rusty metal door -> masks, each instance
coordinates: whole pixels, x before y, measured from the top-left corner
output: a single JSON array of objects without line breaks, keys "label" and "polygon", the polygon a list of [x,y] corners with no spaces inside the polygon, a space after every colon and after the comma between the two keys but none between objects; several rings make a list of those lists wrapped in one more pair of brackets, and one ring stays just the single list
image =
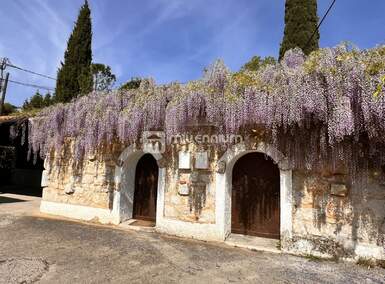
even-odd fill
[{"label": "rusty metal door", "polygon": [[151,154],[145,154],[138,162],[136,167],[135,180],[134,205],[133,203],[133,218],[141,220],[155,221],[156,217],[157,186],[158,184],[158,166],[156,161]]},{"label": "rusty metal door", "polygon": [[233,169],[232,184],[232,232],[234,233],[279,239],[280,235],[280,177],[278,168],[271,159],[266,159],[264,154],[258,153],[249,153],[239,159],[235,164]]}]

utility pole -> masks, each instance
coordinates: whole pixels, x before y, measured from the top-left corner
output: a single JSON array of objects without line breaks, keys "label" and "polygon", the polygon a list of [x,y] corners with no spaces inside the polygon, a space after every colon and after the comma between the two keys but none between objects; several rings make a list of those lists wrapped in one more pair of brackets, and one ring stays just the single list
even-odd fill
[{"label": "utility pole", "polygon": [[3,115],[4,107],[5,98],[7,87],[9,76],[9,72],[6,73],[6,74],[4,83],[2,87],[2,92],[0,104],[0,115]]},{"label": "utility pole", "polygon": [[5,98],[8,82],[9,77],[9,73],[7,72],[5,75],[5,80],[4,77],[4,72],[7,65],[8,60],[7,58],[3,58],[0,63],[0,90],[1,94],[0,107],[0,115],[2,115],[4,110],[4,106]]}]

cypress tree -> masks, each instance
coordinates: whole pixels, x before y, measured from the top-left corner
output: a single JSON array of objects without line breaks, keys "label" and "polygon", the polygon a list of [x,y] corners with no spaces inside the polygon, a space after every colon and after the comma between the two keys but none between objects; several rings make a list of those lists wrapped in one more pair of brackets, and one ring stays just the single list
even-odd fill
[{"label": "cypress tree", "polygon": [[308,55],[313,51],[319,48],[319,39],[320,37],[318,29],[309,43],[309,40],[316,29],[318,24],[317,5],[317,0],[286,0],[285,9],[285,25],[283,41],[282,41],[280,49],[279,58],[281,60],[287,50],[297,47],[301,48],[304,53]]},{"label": "cypress tree", "polygon": [[91,46],[92,40],[92,33],[91,14],[87,0],[86,0],[80,11],[72,33],[69,38],[64,56],[64,63],[61,61],[61,66],[58,71],[56,89],[55,100],[59,102],[67,102],[81,94],[85,94],[92,91],[92,76],[91,72],[92,52]]}]

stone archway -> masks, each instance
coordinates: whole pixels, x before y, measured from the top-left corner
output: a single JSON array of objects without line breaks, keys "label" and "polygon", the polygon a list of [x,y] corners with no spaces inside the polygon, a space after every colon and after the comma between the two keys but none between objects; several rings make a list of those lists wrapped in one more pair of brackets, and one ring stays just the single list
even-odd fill
[{"label": "stone archway", "polygon": [[156,220],[156,209],[158,177],[159,168],[155,159],[151,154],[146,154],[141,157],[136,166],[135,179],[135,189],[133,201],[133,218],[136,219],[149,222],[154,224]]},{"label": "stone archway", "polygon": [[231,233],[254,236],[276,239],[279,239],[280,235],[280,177],[279,170],[272,160],[261,153],[253,152],[244,155],[237,160],[233,168],[232,180],[231,215]]},{"label": "stone archway", "polygon": [[222,157],[218,161],[218,167],[216,177],[216,220],[217,224],[222,230],[222,238],[225,239],[231,234],[231,215],[232,177],[234,165],[240,157],[252,152],[262,153],[268,156],[278,165],[280,180],[280,238],[283,243],[292,236],[292,208],[293,204],[292,189],[292,171],[289,167],[287,159],[276,149],[270,145],[260,143],[255,149],[249,149],[244,143],[240,143],[228,149]]},{"label": "stone archway", "polygon": [[[116,189],[113,198],[113,213],[120,222],[133,218],[133,211],[135,187],[135,176],[137,163],[146,153],[142,150],[138,149],[132,145],[124,150],[118,159],[117,165],[115,168],[115,183]],[[156,208],[157,206],[156,215],[156,220],[158,220],[158,216],[162,214],[163,208],[165,181],[165,169],[161,163],[162,155],[160,154],[151,154],[157,162],[159,167]]]}]

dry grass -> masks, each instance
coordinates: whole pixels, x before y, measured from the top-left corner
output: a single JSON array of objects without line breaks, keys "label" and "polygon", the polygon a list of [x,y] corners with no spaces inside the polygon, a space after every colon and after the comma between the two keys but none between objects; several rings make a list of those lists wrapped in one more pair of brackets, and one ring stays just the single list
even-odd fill
[{"label": "dry grass", "polygon": [[385,269],[385,260],[377,260],[368,258],[364,258],[360,257],[357,261],[356,263],[361,266],[363,266],[367,268],[371,268],[380,267],[384,269]]}]

